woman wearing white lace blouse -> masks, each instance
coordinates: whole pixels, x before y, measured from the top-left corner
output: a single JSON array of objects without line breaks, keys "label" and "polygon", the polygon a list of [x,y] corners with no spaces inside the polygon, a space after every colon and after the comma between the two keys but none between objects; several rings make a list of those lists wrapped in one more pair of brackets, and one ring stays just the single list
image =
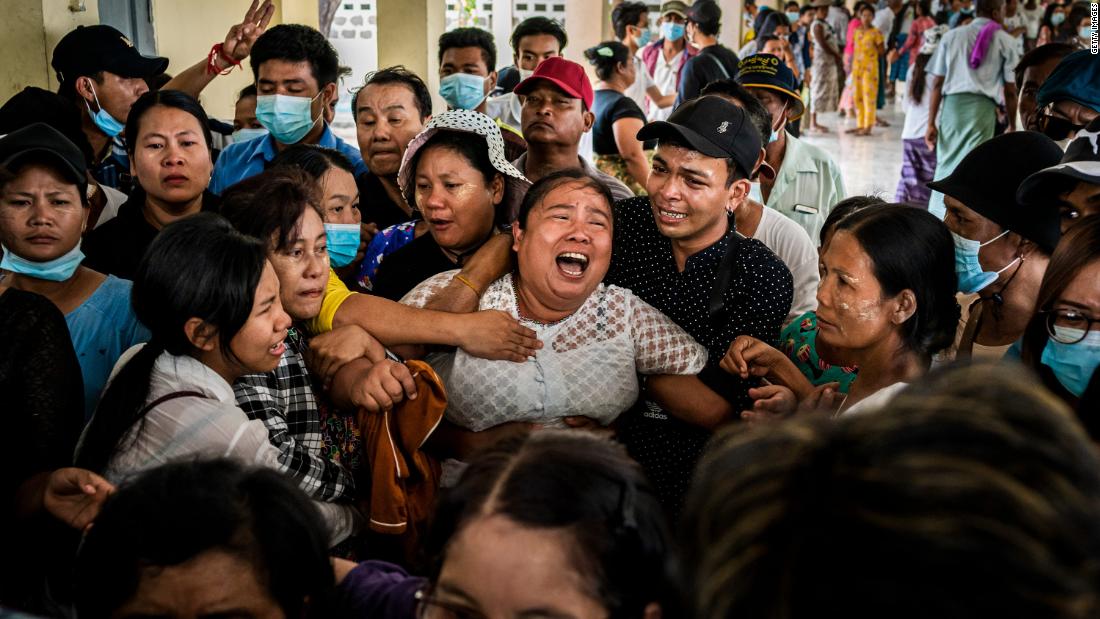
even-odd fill
[{"label": "woman wearing white lace blouse", "polygon": [[[537,332],[544,347],[525,363],[476,359],[461,351],[430,356],[429,361],[445,381],[448,395],[447,419],[466,430],[481,431],[506,422],[518,421],[561,427],[565,417],[584,416],[606,426],[635,402],[639,392],[637,375],[667,374],[694,375],[703,369],[707,351],[671,320],[626,289],[601,284],[610,264],[613,230],[612,199],[605,185],[579,168],[547,175],[528,190],[512,231],[518,270],[497,280],[481,295],[480,308],[506,311]],[[456,278],[456,270],[434,276],[419,285],[401,301],[420,307]]]}]

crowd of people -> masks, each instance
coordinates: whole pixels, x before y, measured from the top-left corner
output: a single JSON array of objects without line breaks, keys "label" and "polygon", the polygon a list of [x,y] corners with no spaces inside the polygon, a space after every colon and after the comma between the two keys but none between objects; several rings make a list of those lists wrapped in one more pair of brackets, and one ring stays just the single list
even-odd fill
[{"label": "crowd of people", "polygon": [[[330,127],[344,67],[326,36],[307,25],[272,24],[273,0],[257,0],[197,64],[170,75],[168,59],[143,56],[110,25],[77,27],[51,51],[59,91],[27,87],[0,106],[0,376],[14,440],[0,460],[0,617],[566,617],[899,616],[1095,617],[1100,611],[1100,64],[1088,4],[1007,0],[746,3],[744,45],[735,51],[717,42],[724,18],[715,0],[667,1],[653,17],[644,2],[616,2],[608,39],[584,49],[587,68],[562,56],[569,39],[563,25],[542,16],[520,21],[510,38],[513,65],[501,70],[493,35],[476,27],[451,29],[438,39],[440,111],[423,76],[400,66],[377,68],[350,94],[358,144],[345,142]],[[854,135],[870,135],[894,100],[905,112],[903,168],[894,200],[847,193],[840,164],[799,134],[825,131],[836,112],[855,115]],[[198,99],[203,88],[249,59],[254,83],[238,93],[233,120],[212,118]]]}]

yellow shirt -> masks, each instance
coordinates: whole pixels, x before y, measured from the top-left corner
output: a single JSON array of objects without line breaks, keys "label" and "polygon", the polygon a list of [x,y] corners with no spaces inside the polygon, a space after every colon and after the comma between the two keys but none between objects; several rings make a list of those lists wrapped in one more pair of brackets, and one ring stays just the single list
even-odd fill
[{"label": "yellow shirt", "polygon": [[338,310],[347,299],[357,293],[350,291],[346,285],[338,278],[334,271],[330,268],[329,276],[320,312],[316,317],[307,322],[307,329],[315,335],[332,331],[334,318]]}]

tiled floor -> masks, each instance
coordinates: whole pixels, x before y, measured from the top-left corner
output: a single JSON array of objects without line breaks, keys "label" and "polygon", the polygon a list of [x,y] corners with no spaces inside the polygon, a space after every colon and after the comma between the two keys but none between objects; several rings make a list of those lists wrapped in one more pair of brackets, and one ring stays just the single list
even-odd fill
[{"label": "tiled floor", "polygon": [[[841,169],[848,195],[874,194],[888,201],[893,201],[900,173],[902,153],[901,131],[904,117],[900,104],[892,103],[878,113],[892,126],[886,128],[876,127],[870,137],[857,137],[842,132],[856,125],[854,118],[841,118],[835,114],[827,114],[818,121],[830,129],[828,134],[804,134],[806,141],[824,149],[832,155]],[[808,117],[803,120],[803,127],[808,123]]]}]

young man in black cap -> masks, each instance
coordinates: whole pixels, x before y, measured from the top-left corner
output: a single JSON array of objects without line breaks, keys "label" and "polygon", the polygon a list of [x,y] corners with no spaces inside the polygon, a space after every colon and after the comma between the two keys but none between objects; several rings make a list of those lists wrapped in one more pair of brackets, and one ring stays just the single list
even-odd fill
[{"label": "young man in black cap", "polygon": [[1100,214],[1100,118],[1094,120],[1072,141],[1058,164],[1035,173],[1028,177],[1019,188],[1017,196],[1021,203],[1040,208],[1057,208],[1063,235],[1083,217]]},{"label": "young man in black cap", "polygon": [[697,97],[705,86],[711,82],[721,79],[737,79],[738,73],[739,57],[731,50],[718,43],[717,36],[719,32],[722,12],[714,0],[698,0],[688,9],[686,17],[685,38],[689,45],[699,50],[699,54],[685,62],[679,83],[679,88],[675,106],[679,106],[685,102]]},{"label": "young man in black cap", "polygon": [[833,205],[847,196],[839,168],[825,150],[794,137],[785,129],[788,123],[802,116],[804,108],[793,73],[780,58],[768,54],[757,54],[741,61],[739,82],[769,110],[773,119],[772,132],[766,143],[766,161],[775,172],[774,178],[761,177],[759,201],[800,224],[813,239],[818,239],[821,228]]},{"label": "young man in black cap", "polygon": [[749,389],[756,384],[722,372],[718,365],[734,338],[744,334],[768,342],[775,341],[792,305],[793,291],[792,274],[778,257],[757,240],[746,238],[735,231],[733,213],[749,195],[750,176],[761,161],[761,139],[746,111],[719,97],[707,96],[685,103],[666,120],[650,123],[638,133],[638,140],[659,140],[645,196],[616,203],[613,260],[606,282],[626,287],[673,319],[709,350],[709,362],[700,377],[713,391],[684,393],[677,377],[650,377],[643,397],[633,411],[620,419],[619,436],[643,467],[668,510],[678,512],[695,464],[713,428],[753,407]]},{"label": "young man in black cap", "polygon": [[976,357],[1000,358],[1022,335],[1034,313],[1038,290],[1051,255],[1060,237],[1057,214],[1053,209],[1027,207],[1016,201],[1017,190],[1024,179],[1058,161],[1061,151],[1054,141],[1036,132],[1013,132],[998,136],[979,145],[965,157],[948,177],[929,183],[929,187],[943,193],[946,210],[945,223],[955,238],[956,272],[960,293],[978,295],[966,302],[956,343],[958,358]]},{"label": "young man in black cap", "polygon": [[[51,61],[60,85],[58,93],[75,103],[81,116],[83,130],[95,154],[92,174],[99,183],[129,193],[133,186],[127,154],[122,135],[131,105],[150,88],[146,80],[165,72],[169,62],[167,58],[142,56],[122,33],[107,25],[79,26],[65,35],[54,49]],[[239,65],[249,54],[252,44],[265,29],[274,11],[272,0],[254,0],[241,23],[231,27],[224,41],[213,46],[208,56],[169,81],[163,88],[183,91],[196,97],[213,78]]]}]

